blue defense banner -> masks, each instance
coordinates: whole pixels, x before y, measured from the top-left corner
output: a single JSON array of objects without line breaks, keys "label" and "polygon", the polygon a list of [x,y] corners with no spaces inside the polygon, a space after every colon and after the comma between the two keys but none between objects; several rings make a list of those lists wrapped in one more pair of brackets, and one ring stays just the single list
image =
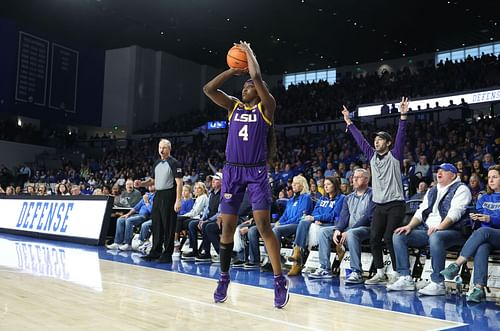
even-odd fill
[{"label": "blue defense banner", "polygon": [[103,245],[108,228],[113,198],[105,196],[34,196],[0,197],[0,209],[4,211],[0,221],[0,231],[9,233],[18,234],[43,238],[99,245]]}]

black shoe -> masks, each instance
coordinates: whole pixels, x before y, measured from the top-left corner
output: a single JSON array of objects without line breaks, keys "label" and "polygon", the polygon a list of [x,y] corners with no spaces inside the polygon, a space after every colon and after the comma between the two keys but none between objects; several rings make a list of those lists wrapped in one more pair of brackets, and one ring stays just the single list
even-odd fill
[{"label": "black shoe", "polygon": [[153,255],[147,254],[149,255],[142,256],[141,258],[146,261],[153,261],[159,258],[160,256]]},{"label": "black shoe", "polygon": [[261,272],[273,272],[272,264],[271,263],[267,263],[262,266],[261,267]]},{"label": "black shoe", "polygon": [[197,256],[197,253],[193,251],[187,253],[183,253],[181,256],[181,259],[188,261],[194,261]]},{"label": "black shoe", "polygon": [[237,260],[235,261],[231,264],[232,269],[233,268],[244,268],[245,262],[246,261]]},{"label": "black shoe", "polygon": [[162,255],[158,258],[157,263],[172,263],[172,257],[167,255]]},{"label": "black shoe", "polygon": [[195,262],[212,262],[212,258],[210,254],[201,254],[195,257]]}]

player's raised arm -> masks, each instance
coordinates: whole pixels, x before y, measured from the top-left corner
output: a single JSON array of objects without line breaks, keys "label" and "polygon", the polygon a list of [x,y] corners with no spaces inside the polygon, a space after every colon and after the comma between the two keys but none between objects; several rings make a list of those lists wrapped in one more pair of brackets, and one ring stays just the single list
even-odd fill
[{"label": "player's raised arm", "polygon": [[228,95],[226,93],[219,89],[229,78],[235,75],[237,76],[242,74],[247,71],[241,69],[229,68],[215,77],[204,86],[203,89],[204,93],[216,104],[223,108],[227,109],[228,111],[232,110],[237,100],[236,98]]},{"label": "player's raised arm", "polygon": [[260,67],[253,51],[250,47],[250,43],[244,41],[240,41],[237,45],[247,54],[248,70],[250,75],[261,101],[265,115],[272,120],[276,107],[276,102],[274,98],[270,93],[262,78]]}]

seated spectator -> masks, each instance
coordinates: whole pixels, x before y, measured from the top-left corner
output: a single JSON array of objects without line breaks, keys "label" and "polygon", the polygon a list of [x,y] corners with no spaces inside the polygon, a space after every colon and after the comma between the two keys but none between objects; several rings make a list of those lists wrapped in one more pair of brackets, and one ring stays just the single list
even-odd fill
[{"label": "seated spectator", "polygon": [[454,279],[458,274],[462,265],[466,263],[468,259],[474,258],[474,276],[473,281],[474,287],[467,296],[467,301],[479,303],[484,300],[486,296],[484,289],[487,285],[488,275],[488,259],[490,252],[494,249],[500,249],[500,165],[494,165],[489,168],[487,194],[480,197],[476,205],[477,212],[470,214],[471,219],[475,224],[479,224],[479,228],[473,232],[464,245],[456,261],[440,272],[448,280]]},{"label": "seated spectator", "polygon": [[11,196],[15,195],[15,190],[13,186],[7,186],[5,190],[5,195],[7,196]]},{"label": "seated spectator", "polygon": [[[182,255],[183,259],[187,260],[191,260],[193,259],[198,262],[211,262],[210,247],[210,242],[206,236],[205,228],[210,223],[215,223],[218,218],[218,212],[221,199],[221,189],[222,173],[218,173],[212,176],[212,188],[209,193],[208,201],[199,219],[195,219],[189,220],[188,229],[190,248],[191,246],[191,251]],[[201,253],[198,249],[198,242],[197,237],[198,231],[202,234],[203,238],[201,246]]]},{"label": "seated spectator", "polygon": [[336,173],[334,166],[332,162],[328,162],[327,165],[327,167],[324,173],[324,177],[326,178],[329,177],[333,177]]},{"label": "seated spectator", "polygon": [[465,211],[471,200],[471,194],[466,185],[463,184],[457,176],[457,169],[450,163],[440,164],[437,175],[437,185],[428,191],[418,209],[412,218],[409,224],[398,228],[394,231],[393,240],[394,249],[396,254],[396,267],[400,276],[395,283],[387,285],[387,290],[398,291],[416,290],[415,283],[410,274],[408,247],[424,247],[429,244],[432,267],[431,282],[418,292],[424,295],[445,295],[444,278],[439,272],[445,268],[446,249],[454,246],[461,245],[465,242],[466,238],[462,232],[462,227],[466,218]]},{"label": "seated spectator", "polygon": [[426,182],[425,181],[421,181],[418,185],[416,193],[410,197],[410,200],[421,200],[423,199],[426,192],[427,192],[428,186]]},{"label": "seated spectator", "polygon": [[117,206],[120,207],[131,208],[137,204],[141,199],[141,194],[138,190],[134,188],[134,184],[133,180],[130,179],[126,181],[125,186],[125,191],[122,192],[119,198],[119,200]]},{"label": "seated spectator", "polygon": [[32,184],[31,184],[27,186],[27,195],[34,196],[32,195],[37,195],[36,191],[35,190],[35,186]]},{"label": "seated spectator", "polygon": [[[312,213],[312,201],[309,193],[309,189],[307,181],[303,176],[294,176],[292,183],[292,189],[294,194],[288,201],[284,212],[277,222],[272,224],[273,231],[281,246],[281,238],[285,236],[289,236],[295,233],[299,222],[304,215]],[[244,269],[254,269],[259,268],[260,264],[259,233],[257,227],[251,227],[248,233],[249,247],[249,262],[245,263]]]},{"label": "seated spectator", "polygon": [[107,245],[106,248],[113,250],[118,250],[127,251],[132,249],[131,245],[133,236],[133,227],[140,225],[151,217],[152,207],[155,195],[155,189],[154,185],[148,186],[148,191],[138,203],[127,213],[117,219],[116,230],[113,244]]},{"label": "seated spectator", "polygon": [[71,190],[71,195],[73,196],[77,196],[81,195],[81,193],[80,186],[78,185],[72,185]]},{"label": "seated spectator", "polygon": [[470,172],[464,165],[464,163],[463,161],[459,161],[454,165],[456,165],[457,171],[458,176],[460,177],[462,182],[467,183],[469,182]]},{"label": "seated spectator", "polygon": [[45,196],[49,195],[47,193],[47,186],[46,188],[45,184],[39,184],[38,189],[38,195],[41,196]]},{"label": "seated spectator", "polygon": [[[339,217],[345,195],[344,196],[341,192],[338,178],[325,178],[324,186],[325,188],[325,196],[320,198],[311,214],[306,214],[300,221],[295,234],[293,253],[288,259],[295,262],[294,263],[287,276],[295,276],[300,274],[303,266],[305,263],[304,259],[306,252],[305,253],[310,228],[313,223],[323,227],[327,227],[334,224],[338,217]],[[316,245],[310,243],[310,246]]]},{"label": "seated spectator", "polygon": [[69,193],[66,185],[62,183],[60,183],[56,185],[56,195],[70,195],[70,193]]},{"label": "seated spectator", "polygon": [[482,183],[478,175],[474,173],[474,174],[471,175],[469,179],[469,183],[468,187],[470,191],[472,196],[472,199],[471,203],[475,205],[481,195],[485,193]]},{"label": "seated spectator", "polygon": [[330,257],[332,237],[334,243],[341,246],[347,243],[351,258],[350,263],[352,272],[350,276],[346,279],[346,283],[363,283],[361,260],[361,242],[369,239],[371,219],[375,205],[372,201],[372,190],[368,187],[369,179],[369,174],[367,170],[359,168],[354,171],[353,181],[354,191],[343,199],[342,207],[337,222],[332,226],[328,226],[320,229],[319,240],[319,253],[320,267],[313,273],[308,276],[312,278],[332,278],[332,274],[330,268]]},{"label": "seated spectator", "polygon": [[484,153],[483,159],[482,166],[485,171],[486,171],[491,168],[490,167],[495,165],[495,163],[493,157],[491,153],[486,153],[485,155]]},{"label": "seated spectator", "polygon": [[321,193],[318,192],[318,190],[316,182],[313,180],[311,181],[310,182],[310,192],[311,198],[313,202],[314,203],[315,203],[322,197]]},{"label": "seated spectator", "polygon": [[115,184],[114,184],[111,189],[111,196],[115,197],[114,198],[114,206],[118,206],[119,205],[120,195],[121,194],[119,185]]},{"label": "seated spectator", "polygon": [[479,159],[474,159],[472,163],[471,172],[471,177],[472,175],[472,174],[476,174],[481,182],[485,182],[487,177],[487,175],[482,163]]},{"label": "seated spectator", "polygon": [[[200,219],[201,215],[208,204],[208,199],[206,185],[202,182],[196,182],[194,185],[194,191],[195,201],[191,209],[187,212],[183,214],[177,215],[176,230],[174,237],[174,244],[179,241],[181,231],[188,229],[189,222],[193,219]],[[179,252],[180,250],[180,242],[179,244]]]},{"label": "seated spectator", "polygon": [[343,178],[341,179],[340,180],[340,190],[343,195],[347,195],[351,193],[351,187],[348,179]]},{"label": "seated spectator", "polygon": [[425,181],[429,183],[432,179],[432,168],[430,164],[429,164],[427,160],[427,156],[423,154],[422,153],[419,157],[419,161],[415,164],[414,171],[414,177],[415,182]]}]

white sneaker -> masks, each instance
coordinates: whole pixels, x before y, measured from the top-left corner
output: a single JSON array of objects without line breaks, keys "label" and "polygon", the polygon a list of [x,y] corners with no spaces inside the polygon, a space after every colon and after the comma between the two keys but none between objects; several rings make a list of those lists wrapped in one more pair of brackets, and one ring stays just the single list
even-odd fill
[{"label": "white sneaker", "polygon": [[423,288],[418,291],[419,294],[432,296],[445,295],[446,293],[444,283],[438,283],[432,282]]},{"label": "white sneaker", "polygon": [[373,277],[365,281],[365,285],[382,285],[387,283],[387,278],[385,274],[381,275],[377,273],[373,276]]},{"label": "white sneaker", "polygon": [[327,270],[321,269],[323,268],[319,268],[314,272],[309,274],[308,276],[309,278],[318,279],[331,279],[333,276],[331,272]]},{"label": "white sneaker", "polygon": [[388,284],[387,286],[387,290],[392,291],[413,291],[417,288],[416,287],[415,283],[409,274],[408,276],[400,276],[397,281],[392,284]]},{"label": "white sneaker", "polygon": [[132,250],[137,251],[138,251],[139,248],[144,242],[138,239],[134,239],[132,242]]},{"label": "white sneaker", "polygon": [[400,276],[399,272],[394,271],[387,274],[388,280],[387,284],[393,284],[397,281],[399,280]]},{"label": "white sneaker", "polygon": [[353,271],[345,281],[346,284],[362,284],[364,281],[362,274],[355,271]]},{"label": "white sneaker", "polygon": [[107,250],[108,249],[111,250],[118,250],[120,246],[118,243],[112,243],[114,244],[106,245]]},{"label": "white sneaker", "polygon": [[128,244],[124,244],[119,246],[119,250],[123,251],[127,251],[132,250],[132,246]]}]

